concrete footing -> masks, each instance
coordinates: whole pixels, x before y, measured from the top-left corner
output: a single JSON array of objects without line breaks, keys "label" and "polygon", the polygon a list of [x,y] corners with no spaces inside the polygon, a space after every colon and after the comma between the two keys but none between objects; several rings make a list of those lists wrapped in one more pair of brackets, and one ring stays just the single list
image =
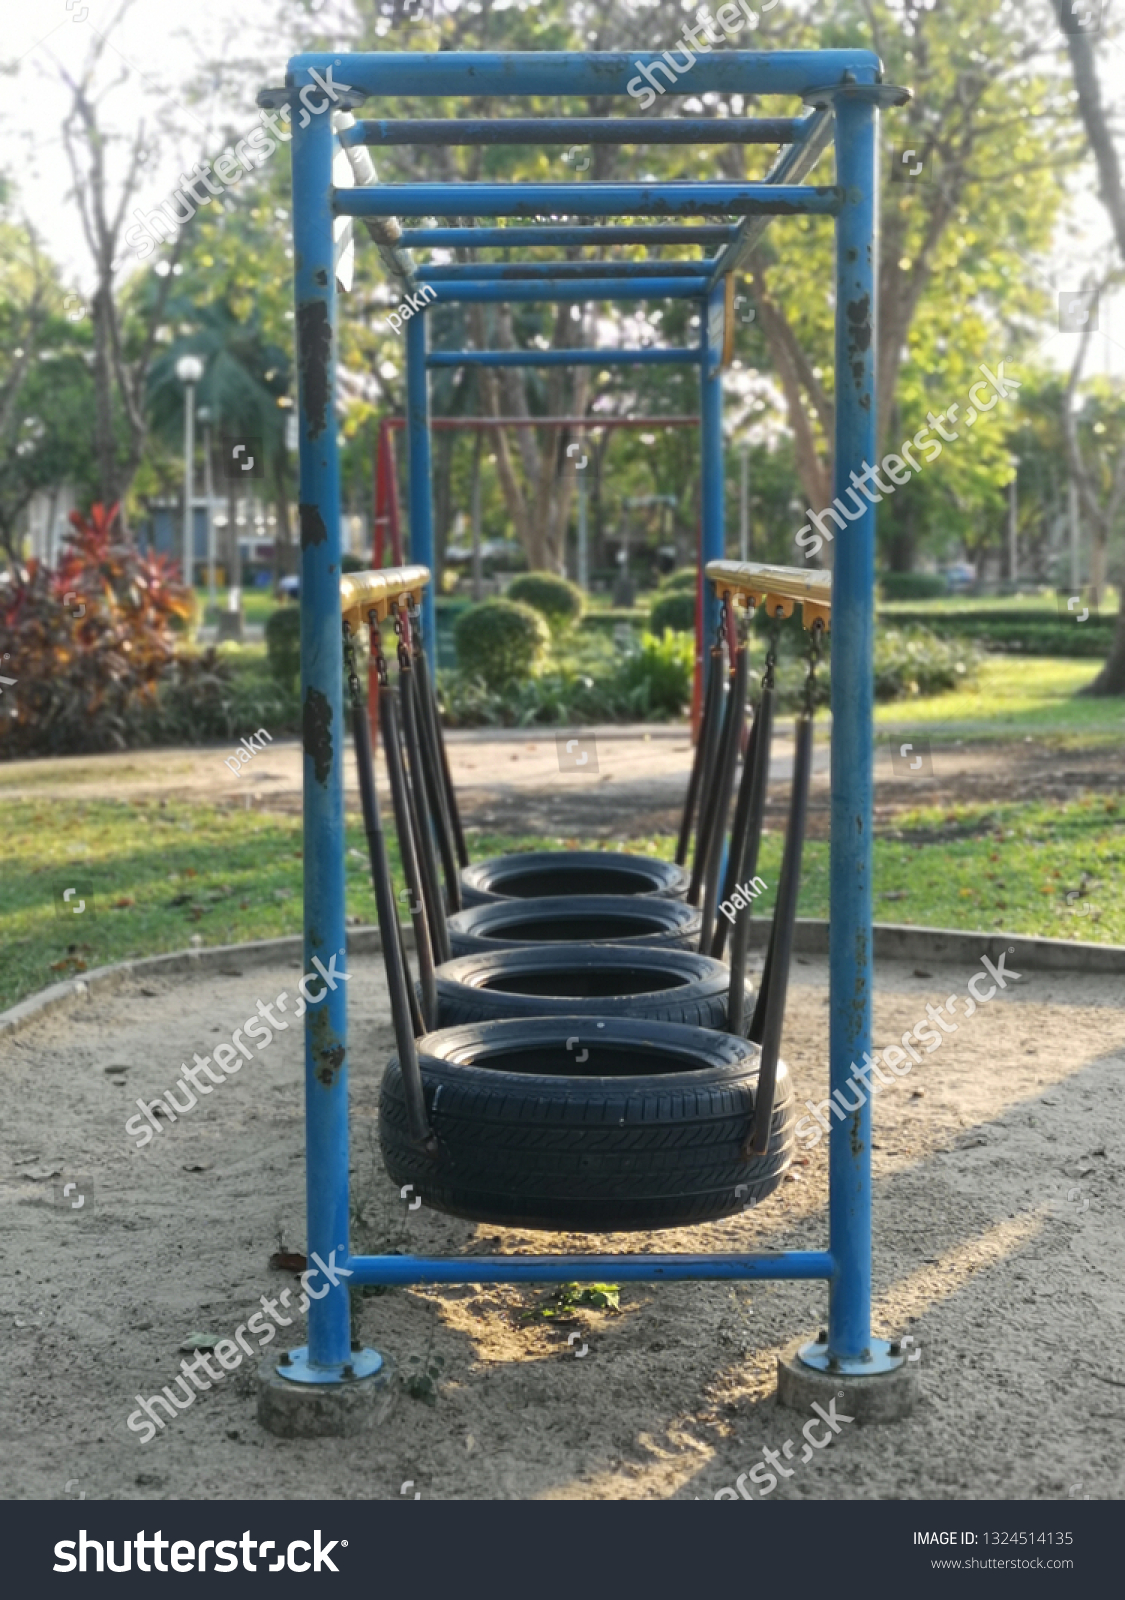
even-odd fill
[{"label": "concrete footing", "polygon": [[888,1423],[901,1420],[913,1414],[920,1392],[918,1367],[907,1359],[894,1369],[867,1376],[817,1370],[801,1360],[797,1352],[808,1340],[795,1341],[778,1359],[778,1404],[810,1415],[814,1401],[826,1408],[834,1399],[837,1415],[862,1424]]},{"label": "concrete footing", "polygon": [[351,1437],[373,1428],[384,1419],[392,1400],[391,1363],[385,1356],[378,1372],[325,1385],[294,1381],[278,1374],[276,1356],[259,1364],[258,1421],[266,1429],[281,1438]]}]

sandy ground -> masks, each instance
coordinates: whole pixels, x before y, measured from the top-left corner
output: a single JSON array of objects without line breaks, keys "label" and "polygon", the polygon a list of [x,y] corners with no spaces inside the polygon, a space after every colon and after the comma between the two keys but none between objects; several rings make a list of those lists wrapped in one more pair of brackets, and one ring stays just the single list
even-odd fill
[{"label": "sandy ground", "polygon": [[[616,726],[572,730],[464,730],[446,734],[451,766],[466,824],[495,832],[561,834],[612,840],[677,829],[692,755],[686,725]],[[187,747],[0,764],[0,798],[189,798],[291,812],[301,809],[301,752],[295,739],[270,744],[237,774],[225,765],[228,747]],[[897,811],[919,805],[1071,798],[1088,791],[1118,794],[1125,791],[1125,746],[1064,750],[1038,741],[933,745],[929,764],[915,774],[893,771],[888,743],[879,744],[875,766],[877,828],[892,824]],[[827,832],[829,747],[828,724],[818,726],[810,821],[812,837]],[[788,805],[785,785],[792,772],[792,741],[781,723],[774,745],[768,813],[781,819]],[[345,794],[348,807],[359,809],[350,745]]]},{"label": "sandy ground", "polygon": [[[443,1361],[433,1405],[411,1397],[400,1375],[378,1432],[349,1441],[281,1442],[258,1429],[250,1361],[144,1445],[124,1425],[137,1400],[173,1382],[189,1332],[231,1335],[270,1296],[296,1281],[267,1265],[276,1248],[303,1249],[304,1176],[300,1040],[289,1032],[140,1152],[123,1132],[137,1096],[163,1093],[193,1051],[204,1053],[298,974],[287,964],[173,986],[148,981],[36,1024],[0,1048],[3,1402],[0,1496],[23,1498],[395,1498],[420,1492],[424,1498],[707,1498],[798,1433],[804,1419],[772,1399],[776,1351],[823,1321],[826,1294],[818,1284],[625,1286],[619,1314],[580,1309],[557,1323],[527,1317],[551,1292],[499,1287],[392,1292],[362,1301],[362,1337],[391,1353],[402,1376]],[[1031,972],[945,1038],[942,1047],[878,1097],[874,1148],[876,1331],[915,1339],[924,1397],[913,1419],[890,1427],[844,1426],[834,1444],[780,1483],[773,1498],[1119,1498],[1125,1490],[1125,1381],[1116,1352],[1123,1308],[1121,1068],[1125,1054],[1125,980]],[[422,1209],[408,1216],[378,1164],[375,1130],[378,1079],[391,1042],[379,958],[363,959],[351,981],[354,1241],[358,1247],[456,1251],[601,1247],[614,1241],[496,1233]],[[619,1239],[630,1248],[667,1250],[814,1247],[825,1245],[826,1151],[822,1144],[759,1211],[699,1230]],[[826,966],[803,957],[795,967],[784,1046],[802,1099],[826,1095]],[[970,969],[880,965],[874,1039],[886,1045],[967,984]],[[54,1197],[68,1178],[89,1198],[80,1211]]]}]

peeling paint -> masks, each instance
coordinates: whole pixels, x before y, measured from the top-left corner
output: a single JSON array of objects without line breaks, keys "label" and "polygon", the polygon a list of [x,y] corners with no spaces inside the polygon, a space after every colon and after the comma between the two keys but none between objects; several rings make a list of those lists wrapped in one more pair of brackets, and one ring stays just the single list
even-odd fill
[{"label": "peeling paint", "polygon": [[869,294],[865,294],[858,299],[848,302],[846,308],[846,314],[848,322],[848,335],[850,348],[860,351],[865,351],[870,347],[872,334]]},{"label": "peeling paint", "polygon": [[310,687],[303,707],[302,726],[302,741],[305,754],[312,759],[316,782],[325,787],[332,768],[334,756],[331,728],[332,710],[326,697],[320,690]]},{"label": "peeling paint", "polygon": [[318,506],[314,504],[299,503],[300,540],[302,551],[324,542],[327,538],[327,530]]},{"label": "peeling paint", "polygon": [[299,303],[297,310],[297,346],[302,395],[310,439],[318,437],[327,428],[330,393],[329,373],[332,341],[332,333],[327,304],[323,300],[314,299]]},{"label": "peeling paint", "polygon": [[327,273],[325,269],[321,267],[314,275],[314,280],[319,286],[326,287],[328,282]]}]

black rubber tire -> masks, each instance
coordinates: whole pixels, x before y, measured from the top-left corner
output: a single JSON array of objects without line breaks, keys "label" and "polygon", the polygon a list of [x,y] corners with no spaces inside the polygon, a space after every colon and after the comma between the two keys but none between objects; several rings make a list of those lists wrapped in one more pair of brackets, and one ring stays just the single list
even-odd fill
[{"label": "black rubber tire", "polygon": [[592,1232],[628,1231],[688,1226],[732,1216],[772,1193],[790,1165],[794,1142],[794,1094],[786,1066],[779,1062],[768,1149],[762,1157],[742,1158],[756,1094],[759,1048],[742,1038],[681,1025],[615,1018],[562,1017],[497,1021],[441,1030],[417,1041],[426,1105],[438,1144],[431,1155],[410,1143],[399,1061],[393,1057],[383,1076],[380,1104],[380,1141],[386,1170],[396,1186],[412,1185],[426,1207],[477,1221],[522,1228]]},{"label": "black rubber tire", "polygon": [[469,865],[461,873],[462,900],[465,907],[509,899],[521,900],[562,895],[637,895],[684,899],[690,882],[689,874],[680,866],[657,858],[623,852],[560,850],[511,853]]},{"label": "black rubber tire", "polygon": [[[632,946],[585,944],[560,947],[547,944],[477,953],[440,965],[436,973],[438,1008],[436,1029],[504,1018],[566,1015],[627,1017],[673,1022],[726,1032],[730,970],[723,962],[696,952]],[[753,1017],[754,991],[748,984],[744,1016]]]},{"label": "black rubber tire", "polygon": [[689,950],[698,948],[701,926],[700,912],[683,901],[651,896],[555,896],[533,901],[501,899],[464,909],[448,918],[452,957],[540,944],[613,943]]}]

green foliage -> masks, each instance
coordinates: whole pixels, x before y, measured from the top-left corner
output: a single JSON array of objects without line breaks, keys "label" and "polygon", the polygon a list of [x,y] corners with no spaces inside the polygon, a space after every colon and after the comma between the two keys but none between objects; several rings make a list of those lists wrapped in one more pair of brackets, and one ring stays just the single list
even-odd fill
[{"label": "green foliage", "polygon": [[363,558],[349,552],[344,552],[341,557],[341,573],[346,574],[367,571],[370,563]]},{"label": "green foliage", "polygon": [[494,598],[469,607],[459,615],[454,626],[454,641],[459,665],[466,676],[477,678],[490,690],[497,691],[511,684],[522,685],[544,666],[550,642],[550,633],[546,622],[540,613],[527,604],[502,598]]},{"label": "green foliage", "polygon": [[552,634],[558,636],[573,628],[581,619],[585,606],[585,597],[578,586],[565,578],[549,572],[530,572],[517,577],[508,587],[506,598],[529,605],[545,617]]},{"label": "green foliage", "polygon": [[270,669],[279,684],[291,685],[300,671],[300,606],[278,606],[267,619],[264,632]]},{"label": "green foliage", "polygon": [[884,572],[879,579],[882,598],[889,601],[912,600],[935,598],[947,593],[946,581],[939,575],[913,572]]},{"label": "green foliage", "polygon": [[999,653],[1103,660],[1108,653],[1116,617],[1112,614],[1093,615],[1083,624],[1061,618],[1045,610],[1029,608],[998,608],[933,614],[904,611],[896,614],[895,621],[905,626],[920,624],[931,627],[941,635],[973,641],[983,649]]},{"label": "green foliage", "polygon": [[451,726],[553,724],[667,720],[680,716],[690,697],[693,660],[693,641],[684,635],[667,633],[660,640],[647,633],[623,646],[600,639],[601,653],[552,666],[538,674],[498,690],[467,674],[441,674],[438,686],[444,720]]},{"label": "green foliage", "polygon": [[880,628],[876,630],[874,653],[875,699],[884,701],[951,690],[971,680],[979,663],[978,653],[967,643],[941,639],[929,630],[916,628]]},{"label": "green foliage", "polygon": [[694,596],[697,590],[698,574],[696,567],[687,567],[677,569],[663,577],[658,587],[661,595],[669,593],[689,592]]},{"label": "green foliage", "polygon": [[695,633],[696,596],[694,592],[685,592],[681,590],[661,595],[650,608],[648,623],[650,631],[658,636],[670,630],[674,632]]},{"label": "green foliage", "polygon": [[653,633],[643,633],[639,646],[627,650],[621,661],[617,679],[624,715],[634,715],[643,720],[671,720],[681,715],[690,701],[694,663],[694,640],[683,633],[668,630],[658,637]]},{"label": "green foliage", "polygon": [[135,720],[130,744],[195,744],[242,737],[248,729],[266,728],[274,738],[300,730],[300,705],[298,687],[293,678],[281,683],[261,661],[261,654],[211,648],[197,654],[179,653],[167,678],[159,686],[155,704]]},{"label": "green foliage", "polygon": [[545,1301],[521,1313],[522,1321],[568,1318],[577,1309],[586,1307],[620,1314],[620,1285],[608,1283],[579,1284],[575,1282],[561,1285],[548,1296]]}]

